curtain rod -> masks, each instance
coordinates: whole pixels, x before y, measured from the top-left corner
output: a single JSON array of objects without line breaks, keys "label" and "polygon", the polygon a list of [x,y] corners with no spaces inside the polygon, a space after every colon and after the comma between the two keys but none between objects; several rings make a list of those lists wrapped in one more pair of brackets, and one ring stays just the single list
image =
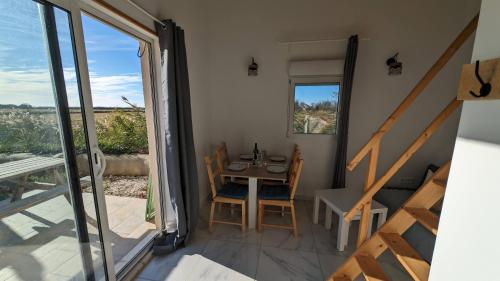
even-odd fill
[{"label": "curtain rod", "polygon": [[127,0],[128,3],[133,6],[147,16],[153,20],[161,25],[162,27],[166,27],[166,26],[161,20],[154,16],[143,8],[131,0]]},{"label": "curtain rod", "polygon": [[146,31],[152,35],[156,36],[156,32],[127,14],[116,8],[114,6],[103,0],[91,0],[96,3],[115,14],[137,26]]},{"label": "curtain rod", "polygon": [[[303,44],[312,43],[331,42],[347,42],[348,40],[348,38],[337,38],[335,39],[323,39],[309,40],[291,41],[278,41],[278,43],[283,44]],[[363,41],[369,41],[372,39],[368,38],[361,38],[358,40]]]}]

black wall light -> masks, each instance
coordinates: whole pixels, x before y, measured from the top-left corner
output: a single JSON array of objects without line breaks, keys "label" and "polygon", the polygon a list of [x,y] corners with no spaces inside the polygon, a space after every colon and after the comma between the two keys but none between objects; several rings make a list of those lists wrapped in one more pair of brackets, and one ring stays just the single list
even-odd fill
[{"label": "black wall light", "polygon": [[258,65],[255,61],[253,57],[252,58],[252,62],[248,67],[248,76],[257,76],[258,74]]},{"label": "black wall light", "polygon": [[402,63],[398,61],[398,57],[399,53],[396,53],[394,56],[388,59],[387,58],[386,65],[389,67],[388,72],[389,75],[401,75],[402,73]]}]

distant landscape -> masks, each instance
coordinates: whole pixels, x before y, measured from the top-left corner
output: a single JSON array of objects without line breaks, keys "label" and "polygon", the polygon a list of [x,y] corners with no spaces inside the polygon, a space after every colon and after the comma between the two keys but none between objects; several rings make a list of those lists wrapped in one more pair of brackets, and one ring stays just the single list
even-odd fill
[{"label": "distant landscape", "polygon": [[[15,105],[11,104],[0,104],[0,152],[9,154],[16,153],[49,154],[57,154],[62,152],[61,140],[55,107],[34,107],[28,104]],[[98,107],[93,110],[96,124],[97,137],[100,149],[107,154],[121,154],[148,153],[146,122],[144,108],[120,107]],[[73,138],[77,152],[83,152],[85,148],[85,139],[81,112],[80,108],[70,108],[70,117],[73,130]]]},{"label": "distant landscape", "polygon": [[296,101],[294,108],[293,125],[294,133],[306,133],[329,134],[335,134],[337,114],[337,103],[330,101],[323,101],[318,103],[308,104]]}]

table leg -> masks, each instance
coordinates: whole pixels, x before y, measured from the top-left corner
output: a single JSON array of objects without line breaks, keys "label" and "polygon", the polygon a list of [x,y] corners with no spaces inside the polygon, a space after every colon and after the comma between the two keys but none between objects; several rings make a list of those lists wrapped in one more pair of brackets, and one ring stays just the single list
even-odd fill
[{"label": "table leg", "polygon": [[378,214],[377,228],[379,228],[384,224],[385,224],[387,217],[387,210],[384,211]]},{"label": "table leg", "polygon": [[325,209],[325,228],[327,229],[331,229],[332,221],[332,210],[330,209],[328,205],[327,205]]},{"label": "table leg", "polygon": [[251,229],[255,229],[256,225],[257,205],[257,178],[249,178],[248,182],[249,182],[248,204],[248,228]]},{"label": "table leg", "polygon": [[314,224],[318,224],[319,210],[320,200],[319,196],[315,196],[314,202],[313,215],[313,222]]},{"label": "table leg", "polygon": [[340,215],[339,218],[339,222],[337,240],[337,249],[340,251],[344,251],[345,246],[348,244],[348,235],[350,224],[350,222],[346,221],[342,215]]}]

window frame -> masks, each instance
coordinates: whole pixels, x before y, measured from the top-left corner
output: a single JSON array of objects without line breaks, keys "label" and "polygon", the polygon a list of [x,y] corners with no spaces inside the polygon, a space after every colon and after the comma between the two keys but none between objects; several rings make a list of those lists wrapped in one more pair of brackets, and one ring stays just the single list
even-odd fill
[{"label": "window frame", "polygon": [[335,129],[335,133],[298,133],[294,132],[293,122],[293,118],[295,110],[295,87],[298,85],[324,85],[337,84],[339,85],[338,104],[336,114],[337,112],[337,118],[338,120],[339,106],[340,100],[342,93],[343,79],[343,75],[332,75],[330,76],[297,76],[289,78],[289,102],[288,106],[287,127],[287,136],[289,137],[293,135],[314,136],[330,136],[335,137],[337,134],[338,123],[336,123]]},{"label": "window frame", "polygon": [[[161,144],[165,141],[161,137],[162,123],[161,118],[165,109],[161,107],[161,102],[159,96],[161,92],[161,67],[160,62],[161,55],[158,36],[151,31],[125,18],[111,10],[98,1],[88,0],[32,0],[36,2],[47,2],[69,12],[71,21],[71,28],[74,38],[74,51],[76,52],[78,72],[85,112],[93,112],[88,66],[82,24],[81,13],[85,13],[105,23],[147,43],[148,47],[148,60],[146,68],[150,69],[149,85],[142,84],[152,96],[148,98],[154,107],[151,120],[155,122],[155,141],[156,151],[155,155],[150,154],[155,161],[151,161],[152,170],[158,172],[153,176],[153,191],[157,199],[155,207],[158,212],[156,218],[156,225],[161,224],[161,229],[165,229],[165,215],[162,208],[166,201],[164,196],[159,196],[165,188],[163,184],[166,178],[166,166],[163,148]],[[140,252],[135,254],[133,258],[116,273],[115,268],[116,264],[112,255],[110,232],[105,201],[104,192],[96,192],[96,211],[101,219],[99,230],[102,236],[105,267],[107,280],[113,281],[125,278],[131,269],[136,265],[138,260],[146,255],[153,245],[153,236],[147,243]],[[88,124],[95,124],[93,114],[85,115]],[[96,135],[94,126],[88,126],[88,135]],[[95,186],[102,186],[102,180],[94,175]],[[91,150],[98,148],[95,137],[90,143]],[[92,160],[92,170],[97,171],[101,168]],[[162,232],[157,230],[155,236]]]}]

